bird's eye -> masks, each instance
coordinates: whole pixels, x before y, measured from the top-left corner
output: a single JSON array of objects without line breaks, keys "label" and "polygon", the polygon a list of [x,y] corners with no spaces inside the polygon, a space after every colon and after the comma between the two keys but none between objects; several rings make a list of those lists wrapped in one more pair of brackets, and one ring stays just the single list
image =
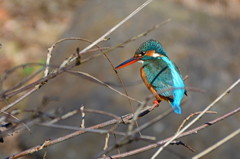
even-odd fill
[{"label": "bird's eye", "polygon": [[140,57],[144,55],[145,53],[146,52],[141,52],[137,55]]}]

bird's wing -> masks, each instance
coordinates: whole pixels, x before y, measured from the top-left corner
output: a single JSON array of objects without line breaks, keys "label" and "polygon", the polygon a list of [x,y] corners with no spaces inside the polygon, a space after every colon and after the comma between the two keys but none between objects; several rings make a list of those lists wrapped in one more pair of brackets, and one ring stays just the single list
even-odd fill
[{"label": "bird's wing", "polygon": [[159,93],[155,88],[154,86],[150,84],[148,80],[145,72],[143,68],[143,66],[140,70],[141,75],[142,79],[149,90],[153,93],[156,98],[156,99],[161,100],[159,101],[165,100],[169,101],[170,99],[169,98],[171,97],[165,96],[164,96],[160,94]]},{"label": "bird's wing", "polygon": [[[179,69],[176,65],[175,63],[174,65],[175,67],[177,72],[178,72],[182,79],[182,76]],[[184,93],[187,97],[188,95],[187,90],[185,89]]]},{"label": "bird's wing", "polygon": [[173,96],[173,83],[171,71],[167,64],[164,61],[160,60],[153,60],[150,62],[146,62],[143,67],[147,81],[146,80],[145,84],[148,83],[162,96],[172,98]]}]

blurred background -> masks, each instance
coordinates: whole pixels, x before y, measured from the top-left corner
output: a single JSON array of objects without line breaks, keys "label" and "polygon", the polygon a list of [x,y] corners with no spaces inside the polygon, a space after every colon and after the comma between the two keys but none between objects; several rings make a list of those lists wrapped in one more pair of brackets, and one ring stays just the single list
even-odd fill
[{"label": "blurred background", "polygon": [[[139,39],[109,53],[109,58],[115,66],[132,56],[140,44],[149,39],[156,39],[162,43],[169,56],[179,67],[183,76],[188,75],[189,77],[186,82],[187,86],[203,89],[206,93],[192,92],[186,97],[182,115],[171,114],[153,126],[142,132],[146,135],[156,136],[160,140],[173,135],[184,118],[194,112],[202,110],[228,87],[239,78],[240,72],[240,0],[206,0],[202,1],[180,0],[162,1],[156,0],[109,36],[110,40],[103,42],[101,46],[113,46],[141,33],[170,18],[172,20],[146,36]],[[48,48],[59,39],[69,37],[80,37],[94,41],[143,3],[145,0],[133,0],[129,1],[121,0],[114,1],[110,0],[80,0],[76,1],[68,0],[49,1],[13,0],[0,0],[0,41],[1,45],[0,52],[0,71],[1,75],[6,70],[17,65],[32,62],[45,62]],[[78,108],[83,105],[87,108],[103,110],[120,116],[133,111],[127,99],[102,86],[69,74],[62,74],[20,103],[14,108],[38,110],[52,114],[62,114]],[[91,158],[103,149],[105,136],[88,133],[50,147],[44,150],[23,158],[30,159],[43,157],[43,153],[47,150],[47,158]],[[48,139],[53,139],[67,134],[71,131],[36,126],[32,126],[30,133],[26,130],[4,138],[5,142],[0,144],[0,159],[39,144]],[[240,117],[238,114],[195,135],[194,134],[180,140],[189,145],[199,152],[215,143],[238,128]],[[139,100],[144,100],[150,93],[141,80],[139,73],[140,64],[135,64],[118,71],[119,75],[127,86],[127,91],[129,95]],[[101,56],[74,69],[86,72],[106,82],[115,83],[115,88],[123,92],[118,78],[105,58]],[[222,115],[238,107],[240,103],[240,88],[238,85],[232,92],[221,100],[213,109],[218,114],[212,115],[205,115],[197,124],[203,123]],[[51,63],[57,65],[71,54],[75,52],[77,47],[83,48],[89,44],[78,41],[66,41],[55,48]],[[206,156],[206,158],[238,158],[240,153],[237,149],[240,145],[239,136],[232,140]],[[189,158],[195,154],[181,146],[169,146],[159,158]],[[2,90],[6,90],[25,77],[35,71],[36,66],[15,71],[2,86]],[[170,108],[169,103],[163,102],[160,107],[139,120],[140,125]],[[90,126],[110,119],[105,117],[90,114],[86,116],[86,126]],[[74,126],[80,126],[81,119],[80,115],[61,122],[63,124]],[[122,153],[147,144],[143,142],[135,142],[121,149]],[[128,158],[148,158],[157,150],[154,149]],[[18,118],[25,118],[32,113],[22,113]],[[132,102],[133,108],[137,109],[137,104]],[[120,129],[124,130],[128,127],[123,125]],[[110,137],[112,141],[114,144],[114,137]]]}]

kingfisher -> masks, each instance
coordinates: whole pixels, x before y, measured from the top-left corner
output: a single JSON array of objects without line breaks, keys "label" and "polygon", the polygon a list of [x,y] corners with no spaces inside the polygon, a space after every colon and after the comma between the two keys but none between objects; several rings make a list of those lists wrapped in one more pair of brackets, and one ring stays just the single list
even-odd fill
[{"label": "kingfisher", "polygon": [[132,64],[136,62],[141,62],[142,66],[140,69],[140,74],[142,79],[146,86],[154,95],[156,99],[154,103],[158,104],[162,101],[166,101],[169,102],[173,109],[176,114],[181,114],[181,108],[180,104],[184,94],[187,95],[183,78],[178,68],[175,63],[170,60],[166,52],[161,44],[157,40],[150,39],[140,45],[139,47],[135,52],[134,56],[114,68],[119,69]]}]

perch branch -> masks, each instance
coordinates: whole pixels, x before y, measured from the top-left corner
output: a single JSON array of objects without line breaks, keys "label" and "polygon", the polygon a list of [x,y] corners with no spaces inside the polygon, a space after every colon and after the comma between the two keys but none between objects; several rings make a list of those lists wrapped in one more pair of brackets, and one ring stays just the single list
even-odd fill
[{"label": "perch branch", "polygon": [[155,159],[164,148],[168,145],[174,140],[182,133],[186,130],[197,121],[210,109],[219,101],[226,95],[237,85],[240,83],[240,78],[235,82],[227,89],[218,97],[210,104],[195,118],[187,125],[172,137],[172,139],[167,142],[162,146],[159,148],[157,152],[153,155],[151,159]]},{"label": "perch branch", "polygon": [[[171,140],[173,137],[174,136],[167,138],[163,140],[161,140],[157,142],[140,148],[126,152],[115,155],[113,155],[109,157],[101,157],[97,159],[114,159],[126,157],[130,156],[146,151],[154,148],[159,147],[159,146],[164,144]],[[180,134],[176,139],[178,139],[189,135],[198,133],[198,131],[203,130],[203,129],[213,125],[223,120],[240,112],[240,107],[238,107],[238,108],[228,113],[213,120],[208,122],[208,123],[202,125],[185,132]]]}]

